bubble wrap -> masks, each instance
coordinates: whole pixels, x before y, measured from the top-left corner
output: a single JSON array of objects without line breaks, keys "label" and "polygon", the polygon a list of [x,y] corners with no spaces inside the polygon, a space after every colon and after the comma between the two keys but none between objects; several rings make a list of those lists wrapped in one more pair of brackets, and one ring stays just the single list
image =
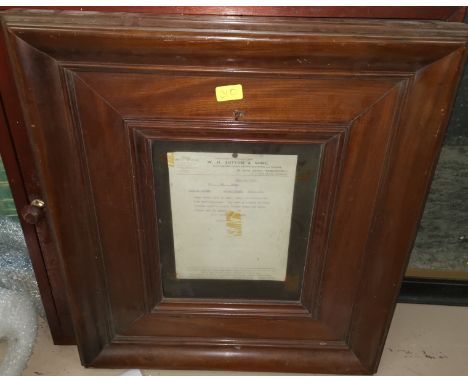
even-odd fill
[{"label": "bubble wrap", "polygon": [[7,341],[8,346],[6,354],[0,362],[0,376],[4,376],[21,375],[31,355],[33,347],[35,343],[37,332],[37,317],[36,310],[30,297],[24,293],[0,288],[0,341]]},{"label": "bubble wrap", "polygon": [[0,216],[0,288],[3,288],[24,293],[30,296],[38,313],[41,317],[45,316],[37,284],[27,250],[22,230],[18,219],[10,217]]}]

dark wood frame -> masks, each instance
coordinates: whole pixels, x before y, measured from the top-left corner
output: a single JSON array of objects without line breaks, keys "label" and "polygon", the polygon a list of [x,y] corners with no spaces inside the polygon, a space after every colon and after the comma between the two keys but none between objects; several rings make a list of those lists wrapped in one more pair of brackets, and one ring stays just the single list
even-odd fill
[{"label": "dark wood frame", "polygon": [[[286,124],[258,123],[223,123],[223,128],[219,128],[219,123],[194,122],[195,130],[186,129],[186,123],[171,123],[154,121],[143,123],[128,123],[128,129],[134,133],[135,145],[140,148],[134,150],[133,155],[137,152],[145,153],[143,156],[133,158],[133,163],[140,164],[135,172],[140,180],[137,190],[137,194],[142,195],[140,206],[139,231],[143,232],[146,244],[142,253],[160,253],[153,236],[159,236],[158,230],[155,224],[159,215],[155,210],[149,216],[144,213],[154,204],[155,188],[148,187],[147,180],[154,177],[152,170],[151,141],[160,141],[221,142],[275,143],[288,144],[323,144],[321,163],[319,171],[320,183],[313,197],[317,200],[313,208],[313,222],[310,226],[311,231],[307,233],[308,243],[305,249],[305,273],[314,273],[305,282],[304,291],[300,303],[310,311],[314,311],[314,298],[318,292],[324,258],[310,255],[321,253],[328,246],[326,233],[330,228],[332,217],[326,212],[331,210],[335,199],[339,173],[339,161],[343,156],[343,147],[346,141],[348,130],[350,126],[322,127],[308,125],[291,127]],[[152,275],[148,275],[148,280],[157,280],[156,273],[160,272],[158,264],[163,263],[157,258],[150,261],[144,261],[145,269],[154,271]],[[300,288],[298,284],[302,279],[287,279],[283,287]],[[153,297],[151,301],[156,302],[162,298],[161,290],[158,297]],[[151,296],[151,289],[146,292]]]},{"label": "dark wood frame", "polygon": [[[328,230],[332,216],[324,213],[334,202],[339,172],[338,160],[343,154],[343,147],[349,126],[318,128],[308,125],[301,128],[295,125],[293,131],[288,125],[231,123],[227,131],[225,123],[221,129],[218,123],[209,123],[205,121],[191,123],[197,130],[186,129],[186,123],[178,123],[161,121],[133,122],[129,121],[127,125],[134,149],[132,154],[138,181],[136,185],[137,194],[142,195],[139,208],[139,231],[144,237],[145,244],[140,255],[144,270],[148,275],[144,278],[150,282],[146,284],[147,308],[157,314],[175,313],[193,315],[216,314],[225,315],[228,310],[230,316],[241,315],[270,316],[286,318],[290,316],[307,318],[318,313],[318,307],[314,305],[314,297],[318,291],[324,259],[308,255],[306,269],[312,269],[316,276],[307,278],[304,292],[299,302],[291,301],[273,303],[261,302],[253,304],[246,301],[224,303],[218,300],[197,302],[193,300],[179,298],[175,300],[163,297],[161,289],[152,287],[148,284],[159,285],[159,250],[153,232],[157,232],[156,224],[158,213],[154,210],[148,213],[148,209],[154,208],[154,186],[148,180],[153,178],[151,141],[159,140],[164,141],[169,140],[197,142],[230,142],[234,141],[268,143],[293,143],[301,144],[314,143],[325,144],[320,173],[324,176],[316,193],[316,197],[320,202],[314,215],[316,222],[310,226],[322,230]],[[327,234],[312,231],[309,238],[311,245],[308,253],[319,253],[316,248],[323,248],[330,244],[321,240],[314,240],[315,237],[329,238]],[[154,253],[156,257],[148,257]],[[124,336],[126,341],[132,340]],[[263,331],[261,327],[255,330]],[[136,153],[141,153],[137,158]]]},{"label": "dark wood frame", "polygon": [[466,7],[454,6],[406,6],[402,7],[394,6],[281,6],[120,6],[40,6],[14,7],[0,6],[0,11],[12,8],[43,9],[86,11],[111,12],[149,13],[160,14],[183,14],[188,15],[192,14],[209,15],[242,16],[306,17],[323,18],[400,19],[427,20],[438,20],[452,22],[462,22],[466,11]]},{"label": "dark wood frame", "polygon": [[[8,60],[3,33],[0,37],[0,97],[1,101],[0,136],[0,150],[7,174],[15,203],[18,209],[40,194],[36,171],[33,164],[28,140],[24,132],[24,124],[16,88]],[[32,8],[76,9],[105,12],[114,11],[129,12],[134,11],[156,13],[164,12],[171,13],[196,13],[260,15],[262,11],[263,15],[319,17],[396,18],[425,19],[433,19],[462,22],[464,18],[466,7],[260,7],[190,7],[27,7]],[[63,294],[64,285],[56,262],[55,249],[40,243],[35,228],[21,221],[29,252],[34,268],[53,339],[55,344],[74,344],[75,340],[67,302]],[[41,231],[47,235],[49,228],[42,226]],[[13,7],[0,7],[0,10],[6,10]],[[49,253],[45,258],[44,252]]]},{"label": "dark wood frame", "polygon": [[[44,254],[44,248],[47,248],[47,252],[49,257],[47,261],[48,264],[37,262],[36,261],[35,270],[38,275],[43,274],[46,280],[47,278],[49,283],[51,283],[51,274],[56,286],[52,287],[50,291],[53,293],[59,293],[61,280],[60,272],[55,268],[53,268],[57,266],[54,259],[54,249],[50,247],[52,246],[51,241],[43,241],[41,244],[43,249],[41,250]],[[10,100],[2,100],[5,104],[5,108],[7,112],[8,121],[16,120],[17,124],[18,125],[22,123],[22,114],[20,110],[19,112],[18,106],[12,106],[9,104]],[[13,179],[12,185],[13,191],[15,195],[15,200],[18,205],[27,203],[28,199],[31,200],[31,196],[37,195],[40,196],[42,192],[36,191],[28,191],[29,198],[25,197],[22,201],[20,196],[21,192],[17,190],[17,186],[15,186],[15,182]],[[24,128],[23,130],[17,129],[11,129],[8,133],[8,137],[11,131],[11,133],[16,141],[17,142],[23,142],[22,146],[23,150],[27,150],[27,138],[25,135]],[[450,90],[453,94],[453,87],[455,83],[456,75],[459,73],[455,73],[455,75],[450,83],[449,87],[445,89],[446,93],[444,101],[449,103],[452,98],[450,96]],[[18,159],[15,154],[7,154],[7,159],[5,160],[7,168],[15,168],[14,161],[13,159]],[[22,174],[27,177],[28,171],[24,169],[29,167],[31,172],[29,173],[34,174],[35,164],[30,161],[29,165],[23,164],[23,169]],[[63,313],[58,312],[58,305],[54,302],[56,317],[59,321],[61,319],[66,321],[67,313]],[[7,83],[6,88],[10,88],[13,93],[15,85],[11,83],[11,79],[5,78],[4,79],[2,74],[2,90],[5,83]],[[427,186],[428,179],[431,177],[426,174],[420,181],[419,187],[423,189]],[[17,150],[17,154],[20,160],[31,161],[32,157],[22,154]],[[34,190],[34,187],[39,188],[39,183],[35,177],[34,180],[29,186],[31,190]],[[413,213],[417,221],[418,210],[419,212],[422,210],[422,206],[419,204]],[[47,237],[47,227],[45,226],[41,234],[41,237]],[[404,255],[406,253],[408,248],[402,249],[406,246],[402,244],[401,250]],[[2,147],[2,152],[7,152],[14,146],[10,146],[10,149]],[[437,143],[434,145],[440,144],[440,135],[437,135],[436,138]],[[34,241],[31,245],[28,238],[28,244],[30,248],[33,247],[34,249]],[[426,161],[426,163],[430,163],[430,167],[433,166],[434,161]],[[16,107],[17,113],[16,113],[17,118],[13,117],[15,113],[10,110],[15,110]],[[10,174],[12,170],[7,170],[11,180],[13,178]],[[107,361],[101,360],[100,364],[105,365]],[[415,230],[410,230],[409,235],[414,234]],[[60,300],[59,296],[55,296],[56,301]],[[399,137],[400,143],[405,137]],[[372,281],[378,283],[382,280],[374,280]],[[43,298],[47,293],[47,289],[43,294]],[[42,226],[38,226],[37,229],[40,230]],[[391,300],[391,295],[386,297]],[[25,228],[25,232],[27,232],[29,228]],[[17,184],[22,183],[19,179]],[[55,322],[54,321],[52,316],[51,322]],[[390,242],[390,238],[385,239]],[[42,286],[47,283],[42,282]],[[408,131],[406,134],[411,135]],[[403,254],[401,259],[404,258]],[[389,278],[395,277],[394,275]],[[4,54],[3,57],[7,57]],[[5,65],[9,65],[6,62]],[[410,138],[408,135],[406,138]],[[20,174],[19,170],[17,174]],[[369,284],[367,287],[371,287]],[[62,305],[66,307],[66,304]],[[60,327],[60,324],[56,326]],[[66,340],[62,341],[66,343]],[[129,345],[129,349],[132,347]],[[41,257],[40,254],[37,256]],[[37,277],[40,279],[40,276]],[[8,85],[8,81],[10,82]],[[394,294],[395,292],[393,288]],[[362,323],[359,325],[363,325]]]}]

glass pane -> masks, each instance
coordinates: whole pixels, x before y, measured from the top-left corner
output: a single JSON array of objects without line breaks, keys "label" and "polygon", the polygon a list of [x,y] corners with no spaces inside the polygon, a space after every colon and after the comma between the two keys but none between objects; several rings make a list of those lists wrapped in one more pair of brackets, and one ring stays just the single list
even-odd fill
[{"label": "glass pane", "polygon": [[154,169],[164,295],[168,297],[275,299],[298,300],[300,292],[305,261],[322,145],[280,144],[273,143],[195,142],[158,141],[153,143],[153,161]]}]

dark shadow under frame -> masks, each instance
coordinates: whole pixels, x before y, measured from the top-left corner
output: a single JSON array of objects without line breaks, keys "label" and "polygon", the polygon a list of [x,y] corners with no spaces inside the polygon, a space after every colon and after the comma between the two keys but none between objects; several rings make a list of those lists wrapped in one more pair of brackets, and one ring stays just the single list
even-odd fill
[{"label": "dark shadow under frame", "polygon": [[468,306],[468,280],[458,280],[425,278],[405,277],[402,284],[397,302],[402,303],[428,304],[435,305],[462,306]]}]

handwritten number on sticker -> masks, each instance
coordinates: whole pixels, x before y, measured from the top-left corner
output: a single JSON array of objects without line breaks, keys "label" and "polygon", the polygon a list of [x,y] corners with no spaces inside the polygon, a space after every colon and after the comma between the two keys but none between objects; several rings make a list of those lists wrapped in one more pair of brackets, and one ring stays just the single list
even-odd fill
[{"label": "handwritten number on sticker", "polygon": [[217,101],[220,102],[243,99],[243,91],[241,83],[236,85],[229,85],[216,87],[215,92]]}]

